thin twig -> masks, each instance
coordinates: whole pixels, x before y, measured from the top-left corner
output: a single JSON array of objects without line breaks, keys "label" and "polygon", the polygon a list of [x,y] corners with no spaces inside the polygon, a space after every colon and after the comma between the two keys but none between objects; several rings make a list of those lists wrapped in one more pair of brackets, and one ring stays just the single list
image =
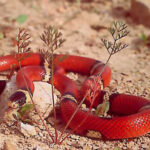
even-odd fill
[{"label": "thin twig", "polygon": [[[60,140],[66,130],[70,124],[77,112],[85,100],[87,95],[89,94],[87,93],[79,104],[74,112],[68,121],[60,136],[58,140],[60,144]],[[67,136],[68,138],[68,135]]]},{"label": "thin twig", "polygon": [[63,33],[59,32],[58,31],[55,27],[49,26],[47,27],[46,28],[44,32],[41,36],[41,40],[44,42],[48,49],[47,51],[43,50],[43,52],[42,52],[45,58],[51,67],[51,76],[52,92],[51,90],[52,94],[52,99],[54,114],[54,119],[55,117],[54,121],[55,135],[55,143],[57,143],[58,134],[57,131],[56,114],[55,104],[54,99],[54,84],[53,80],[54,70],[54,51],[60,47],[61,47],[65,40],[61,38],[62,34]]},{"label": "thin twig", "polygon": [[35,110],[37,113],[45,128],[51,138],[51,139],[54,144],[54,140],[52,136],[52,135],[49,130],[42,117],[38,111],[36,107],[36,103],[35,105],[33,98],[32,99],[32,95],[29,88],[26,80],[23,72],[22,69],[20,61],[18,62],[19,64],[19,66],[23,79],[24,82],[30,97]]},{"label": "thin twig", "polygon": [[[85,118],[83,119],[77,127],[72,130],[70,130],[70,131],[59,143],[59,144],[63,144],[61,143],[69,136],[73,133],[81,126],[84,124],[90,113],[93,105],[94,99],[94,98],[93,96],[91,102],[92,100],[92,102],[88,111],[86,114]],[[65,130],[63,130],[64,133],[65,131],[66,130],[73,119],[75,115],[81,106],[84,102],[87,96],[88,94],[89,96],[90,91],[91,90],[89,90],[84,97],[76,109],[67,123],[66,127],[65,125]],[[64,134],[61,134],[61,135],[59,139],[59,141],[62,136]]]}]

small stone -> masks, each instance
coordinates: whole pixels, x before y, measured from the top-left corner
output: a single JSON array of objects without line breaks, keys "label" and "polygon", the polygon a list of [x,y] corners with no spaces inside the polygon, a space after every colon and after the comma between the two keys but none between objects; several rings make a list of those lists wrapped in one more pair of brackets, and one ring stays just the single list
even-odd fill
[{"label": "small stone", "polygon": [[39,146],[35,146],[37,147],[33,150],[41,150],[43,149]]},{"label": "small stone", "polygon": [[[4,116],[4,112],[6,111],[7,107],[7,102],[10,96],[17,90],[16,81],[16,77],[14,74],[9,82],[8,81],[4,90],[0,96],[0,118],[3,118]],[[11,116],[10,118],[12,118]]]},{"label": "small stone", "polygon": [[142,145],[143,150],[144,149],[148,148],[148,147],[147,143],[143,144]]},{"label": "small stone", "polygon": [[[34,82],[35,89],[33,97],[34,102],[36,105],[36,107],[41,115],[44,117],[42,118],[46,118],[52,110],[53,109],[52,100],[51,84],[50,84],[43,82]],[[54,104],[56,103],[57,97],[54,93]]]},{"label": "small stone", "polygon": [[7,130],[4,131],[5,135],[9,135],[10,134],[9,130],[5,129]]},{"label": "small stone", "polygon": [[92,150],[91,149],[89,146],[85,146],[84,149],[88,150]]},{"label": "small stone", "polygon": [[28,137],[36,135],[36,132],[35,127],[28,124],[25,124],[21,122],[20,129],[21,127],[21,132],[26,136]]},{"label": "small stone", "polygon": [[41,130],[37,127],[35,127],[36,132],[40,132]]},{"label": "small stone", "polygon": [[127,147],[132,149],[134,146],[134,142],[132,141],[128,143],[127,142]]},{"label": "small stone", "polygon": [[67,10],[63,7],[59,7],[58,9],[57,7],[57,11],[60,13],[63,13]]},{"label": "small stone", "polygon": [[82,109],[86,109],[86,104],[83,104],[81,105]]},{"label": "small stone", "polygon": [[18,148],[13,144],[9,141],[5,141],[3,150],[17,150]]}]

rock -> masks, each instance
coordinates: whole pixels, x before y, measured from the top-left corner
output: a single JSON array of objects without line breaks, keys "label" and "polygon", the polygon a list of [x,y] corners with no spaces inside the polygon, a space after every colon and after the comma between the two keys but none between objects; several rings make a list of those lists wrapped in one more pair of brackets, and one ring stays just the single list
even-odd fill
[{"label": "rock", "polygon": [[14,74],[9,82],[8,81],[5,88],[0,97],[0,119],[3,118],[5,111],[7,108],[7,102],[10,96],[17,90],[16,81],[16,77]]},{"label": "rock", "polygon": [[43,150],[40,146],[35,146],[37,147],[33,150]]},{"label": "rock", "polygon": [[[33,99],[36,105],[36,107],[40,113],[44,118],[46,118],[52,110],[53,108],[52,96],[51,89],[51,84],[50,84],[43,82],[34,82],[35,88],[34,94],[33,95]],[[56,103],[57,97],[54,93],[54,103]]]},{"label": "rock", "polygon": [[13,144],[9,141],[5,141],[3,150],[18,150],[18,148]]},{"label": "rock", "polygon": [[13,93],[17,90],[16,79],[16,75],[13,75],[10,80],[10,81],[7,82],[5,89],[2,94],[1,97],[1,98],[5,99],[9,100],[8,99],[12,94]]},{"label": "rock", "polygon": [[21,122],[20,126],[20,130],[22,134],[23,132],[24,136],[28,137],[36,135],[36,132],[35,127],[28,124],[25,124]]},{"label": "rock", "polygon": [[149,0],[132,0],[131,3],[130,14],[134,21],[136,21],[136,22],[144,25],[150,27],[150,18],[149,20],[150,16],[150,4]]}]

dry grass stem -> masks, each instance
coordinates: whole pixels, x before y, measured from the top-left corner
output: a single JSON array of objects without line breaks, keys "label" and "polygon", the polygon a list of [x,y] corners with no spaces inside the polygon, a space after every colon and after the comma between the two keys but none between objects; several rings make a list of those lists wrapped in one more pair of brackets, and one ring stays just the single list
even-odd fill
[{"label": "dry grass stem", "polygon": [[59,48],[61,47],[65,40],[62,37],[62,33],[58,31],[55,27],[49,26],[45,28],[44,33],[40,36],[42,37],[40,37],[43,42],[44,42],[47,47],[48,50],[47,51],[45,50],[41,50],[41,52],[44,56],[44,57],[47,61],[48,63],[49,61],[49,65],[51,68],[51,76],[52,92],[52,100],[53,104],[54,116],[55,120],[54,118],[55,135],[55,143],[57,143],[58,134],[57,131],[56,116],[56,112],[54,100],[54,84],[53,80],[54,68],[54,51]]}]

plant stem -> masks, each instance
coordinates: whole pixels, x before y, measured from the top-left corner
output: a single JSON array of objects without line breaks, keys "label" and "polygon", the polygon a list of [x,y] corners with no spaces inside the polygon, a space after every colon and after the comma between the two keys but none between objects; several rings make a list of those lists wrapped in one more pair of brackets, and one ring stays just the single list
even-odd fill
[{"label": "plant stem", "polygon": [[66,130],[70,124],[75,115],[85,100],[85,99],[88,94],[89,93],[87,93],[79,104],[78,106],[70,118],[65,127],[60,136],[58,141],[60,141],[61,138]]},{"label": "plant stem", "polygon": [[[92,100],[92,102],[88,111],[85,117],[77,127],[69,132],[62,140],[62,142],[61,140],[59,144],[63,144],[62,143],[67,137],[73,133],[82,125],[83,125],[83,124],[86,120],[90,113],[93,105],[94,99],[93,101],[94,97]],[[68,122],[66,126],[66,128],[67,128],[75,115],[85,100],[85,99],[90,92],[90,90],[89,90],[84,97],[80,103],[71,117]]]},{"label": "plant stem", "polygon": [[26,80],[23,72],[22,69],[20,61],[18,61],[20,70],[23,78],[23,80],[27,89],[32,102],[35,110],[37,113],[44,126],[50,137],[53,143],[54,143],[54,139],[53,139],[52,135],[49,130],[42,117],[38,111],[35,104],[31,94]]},{"label": "plant stem", "polygon": [[52,49],[51,54],[51,60],[52,58],[51,63],[51,78],[52,88],[51,93],[52,91],[52,100],[53,104],[54,116],[54,120],[55,134],[55,142],[57,145],[57,139],[58,135],[57,130],[56,118],[57,120],[56,115],[55,103],[54,96],[54,85],[53,80],[54,82],[53,78],[54,72],[54,53]]}]

